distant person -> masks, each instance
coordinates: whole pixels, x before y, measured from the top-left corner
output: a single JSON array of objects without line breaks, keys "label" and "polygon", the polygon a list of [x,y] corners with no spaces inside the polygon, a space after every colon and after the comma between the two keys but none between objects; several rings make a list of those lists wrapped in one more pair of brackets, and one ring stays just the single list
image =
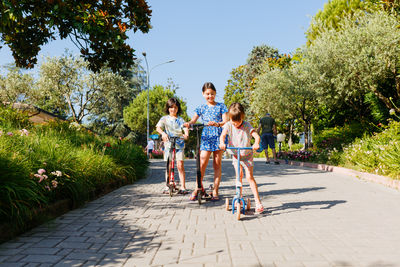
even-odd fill
[{"label": "distant person", "polygon": [[[228,144],[232,147],[249,147],[251,146],[250,142],[253,136],[255,140],[251,150],[241,150],[240,155],[240,171],[237,166],[239,160],[237,157],[236,151],[231,151],[232,155],[232,162],[237,176],[240,176],[240,181],[242,184],[243,170],[244,170],[255,200],[256,205],[255,209],[256,213],[263,213],[264,208],[260,200],[257,184],[254,178],[253,173],[254,162],[253,161],[253,151],[259,149],[260,137],[251,125],[251,124],[243,120],[245,115],[244,107],[239,103],[232,103],[228,110],[228,115],[230,119],[224,126],[220,139],[219,147],[224,151],[226,148],[225,140],[228,135]],[[240,192],[240,193],[242,197],[242,192]]]},{"label": "distant person", "polygon": [[[164,110],[167,115],[162,117],[159,121],[156,126],[157,131],[162,137],[165,149],[164,154],[164,161],[167,161],[170,156],[171,144],[168,137],[181,137],[176,140],[175,148],[176,150],[176,159],[179,176],[180,184],[180,188],[177,194],[186,194],[189,192],[186,188],[185,181],[184,156],[184,151],[185,145],[184,140],[187,140],[189,132],[188,128],[183,128],[184,120],[179,115],[181,112],[181,106],[179,101],[175,98],[170,98],[166,103],[165,110]],[[169,193],[169,188],[168,189],[167,185],[163,191],[164,195]],[[166,170],[165,175],[166,182],[169,175]]]},{"label": "distant person", "polygon": [[[277,135],[276,124],[274,118],[272,118],[270,113],[266,113],[265,117],[261,118],[259,124],[257,131],[261,136],[261,146],[259,151],[265,150],[266,164],[270,163],[268,152],[268,147],[270,147],[272,151],[274,162],[275,164],[279,164],[279,161],[277,160],[275,146],[275,136]],[[261,129],[261,134],[260,132]]]},{"label": "distant person", "polygon": [[[200,106],[195,109],[195,114],[189,122],[185,123],[186,128],[191,124],[194,124],[200,117],[205,126],[202,131],[200,149],[200,159],[201,181],[202,183],[211,154],[213,154],[214,182],[213,190],[211,200],[214,201],[218,201],[219,197],[218,192],[221,179],[221,171],[222,155],[223,151],[219,147],[219,138],[222,132],[222,127],[228,119],[227,116],[227,109],[226,105],[215,101],[216,93],[216,89],[211,82],[206,82],[202,88],[202,94],[207,103]],[[202,190],[205,195],[204,187],[195,189],[190,197],[191,202],[197,200],[197,191]]]},{"label": "distant person", "polygon": [[151,139],[149,139],[147,143],[146,149],[148,154],[149,159],[152,159],[153,157],[152,153],[153,153],[154,148],[155,144],[153,140]]}]

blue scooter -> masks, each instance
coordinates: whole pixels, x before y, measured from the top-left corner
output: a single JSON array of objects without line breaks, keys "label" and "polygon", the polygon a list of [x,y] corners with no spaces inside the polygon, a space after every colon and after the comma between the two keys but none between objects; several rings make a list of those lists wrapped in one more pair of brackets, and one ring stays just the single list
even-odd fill
[{"label": "blue scooter", "polygon": [[[226,149],[236,150],[237,152],[237,170],[238,170],[236,174],[236,193],[232,200],[232,214],[234,214],[236,210],[237,212],[237,220],[240,220],[240,213],[245,214],[245,210],[250,210],[250,198],[247,199],[247,204],[246,202],[243,198],[241,193],[242,189],[242,184],[240,180],[240,172],[241,174],[240,165],[240,151],[243,150],[251,150],[254,148],[250,147],[226,147]],[[229,198],[226,198],[226,210],[229,211]]]}]

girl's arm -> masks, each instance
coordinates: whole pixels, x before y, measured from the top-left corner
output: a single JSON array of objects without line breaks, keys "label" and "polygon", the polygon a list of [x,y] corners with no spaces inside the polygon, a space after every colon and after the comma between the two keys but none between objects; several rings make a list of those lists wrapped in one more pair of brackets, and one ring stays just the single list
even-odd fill
[{"label": "girl's arm", "polygon": [[227,113],[223,113],[225,114],[222,114],[222,122],[220,122],[210,121],[208,124],[208,126],[223,127],[224,124],[229,120],[228,117]]},{"label": "girl's arm", "polygon": [[225,139],[227,134],[227,130],[228,129],[224,128],[221,134],[220,138],[220,142],[219,146],[221,150],[225,150],[226,148]]},{"label": "girl's arm", "polygon": [[184,137],[183,135],[185,141],[186,139],[187,141],[189,134],[189,130],[186,126],[184,129]]},{"label": "girl's arm", "polygon": [[195,114],[189,122],[186,122],[182,125],[187,128],[191,125],[189,124],[195,124],[199,118],[199,115],[197,114]]},{"label": "girl's arm", "polygon": [[257,150],[259,149],[260,137],[258,133],[254,130],[253,130],[251,134],[255,140],[255,141],[252,147],[253,147],[253,150]]},{"label": "girl's arm", "polygon": [[224,113],[222,116],[222,120],[224,120],[220,123],[219,124],[221,128],[224,124],[225,126],[226,121],[227,123],[229,119],[227,113]]},{"label": "girl's arm", "polygon": [[167,142],[168,140],[168,135],[164,132],[160,126],[157,126],[156,129],[157,132],[161,135],[164,142]]}]

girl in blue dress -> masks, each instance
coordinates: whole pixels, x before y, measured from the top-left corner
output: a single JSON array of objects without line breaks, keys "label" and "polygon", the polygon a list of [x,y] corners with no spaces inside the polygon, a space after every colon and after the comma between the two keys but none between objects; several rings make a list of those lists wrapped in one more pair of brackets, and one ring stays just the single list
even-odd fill
[{"label": "girl in blue dress", "polygon": [[[194,124],[200,118],[205,126],[203,129],[201,137],[200,154],[200,160],[201,180],[202,182],[206,169],[211,154],[213,153],[214,184],[211,200],[215,201],[219,200],[218,191],[221,178],[221,164],[223,151],[219,147],[219,138],[222,132],[222,126],[228,121],[227,112],[228,111],[226,105],[222,103],[215,102],[216,90],[214,86],[211,82],[206,82],[202,88],[202,93],[207,103],[200,106],[195,109],[195,114],[189,123],[185,123],[185,126],[189,126],[189,124]],[[197,190],[204,190],[204,188],[196,188],[189,199],[193,201],[197,199]]]}]

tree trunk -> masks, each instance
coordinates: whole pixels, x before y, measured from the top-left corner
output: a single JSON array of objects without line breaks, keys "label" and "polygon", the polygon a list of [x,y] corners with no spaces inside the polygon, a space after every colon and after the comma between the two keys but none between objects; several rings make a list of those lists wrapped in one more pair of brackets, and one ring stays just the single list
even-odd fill
[{"label": "tree trunk", "polygon": [[290,120],[289,123],[289,137],[288,142],[289,150],[292,151],[292,146],[293,142],[292,138],[293,132],[293,124],[294,124],[293,120]]}]

